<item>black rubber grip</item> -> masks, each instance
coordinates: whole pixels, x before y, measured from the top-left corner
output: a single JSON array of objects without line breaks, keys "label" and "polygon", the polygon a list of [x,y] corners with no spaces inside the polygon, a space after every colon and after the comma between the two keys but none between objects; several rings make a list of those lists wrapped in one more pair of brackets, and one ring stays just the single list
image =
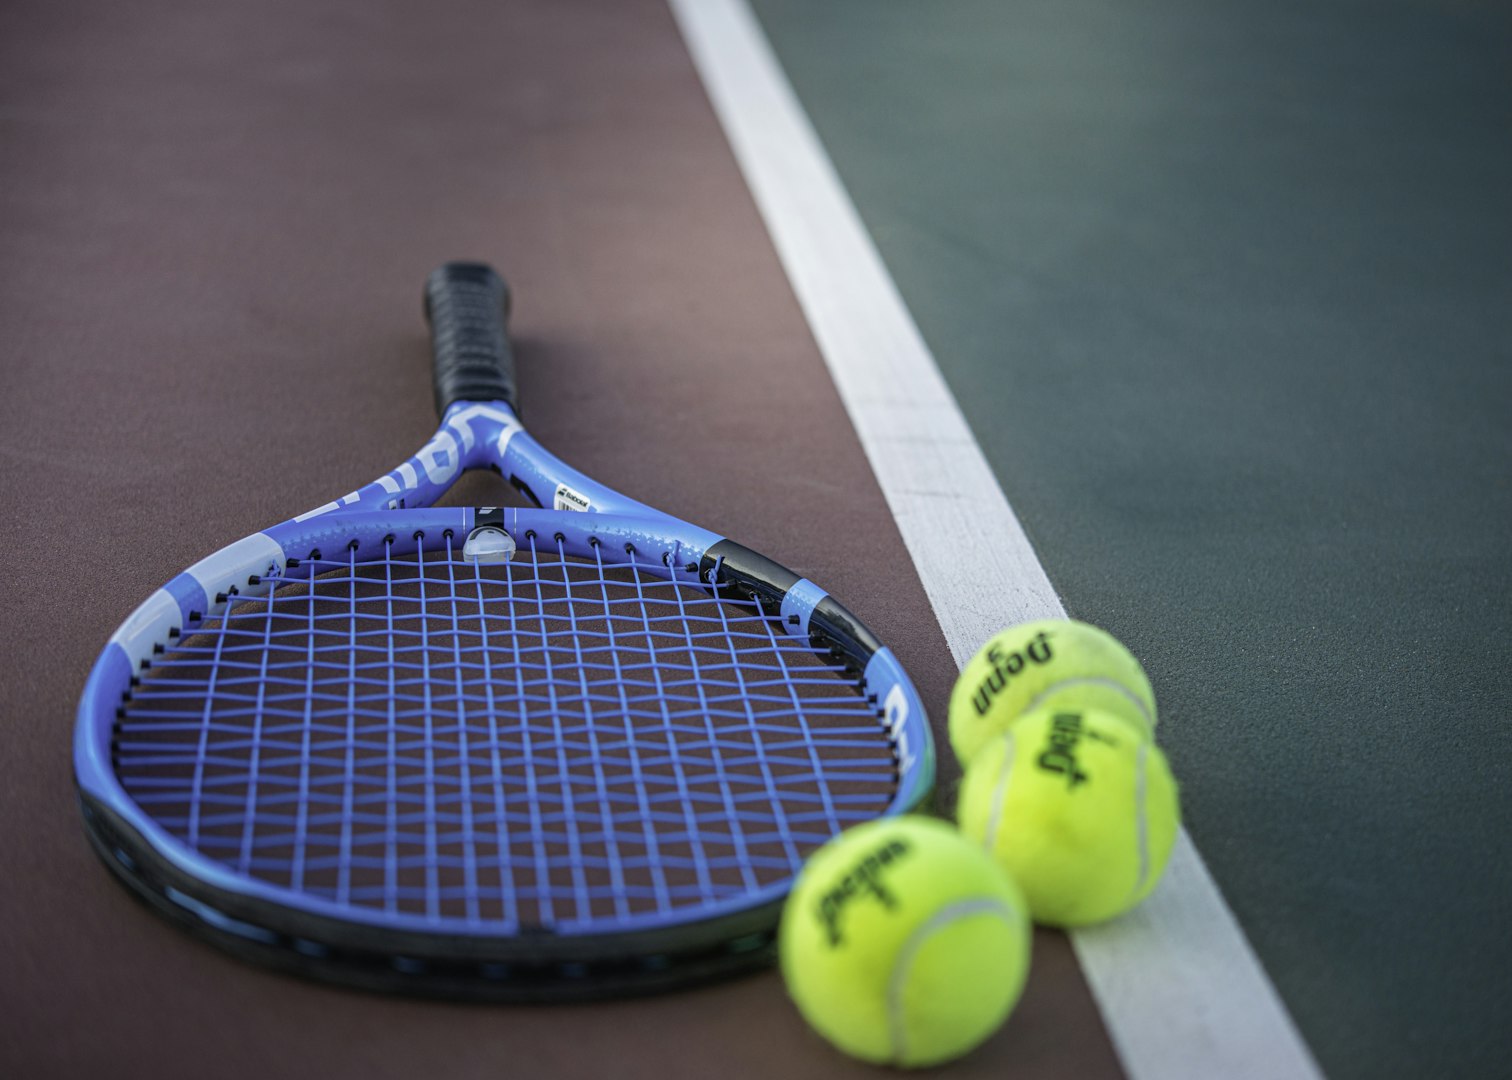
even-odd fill
[{"label": "black rubber grip", "polygon": [[511,297],[504,279],[491,267],[483,263],[449,262],[437,268],[427,277],[424,300],[425,312],[432,332],[435,400],[439,416],[456,401],[503,401],[518,413],[514,360],[506,332]]}]

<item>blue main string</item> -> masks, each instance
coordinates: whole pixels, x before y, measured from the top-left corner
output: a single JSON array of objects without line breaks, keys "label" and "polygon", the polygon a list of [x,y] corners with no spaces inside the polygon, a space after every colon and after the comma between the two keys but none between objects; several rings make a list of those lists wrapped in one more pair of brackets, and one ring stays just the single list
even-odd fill
[{"label": "blue main string", "polygon": [[790,878],[810,851],[844,827],[883,812],[896,790],[896,763],[875,705],[859,695],[854,676],[746,598],[669,580],[659,566],[569,556],[548,538],[536,537],[504,564],[465,561],[449,536],[401,557],[315,559],[314,578],[284,581],[263,598],[239,600],[161,656],[124,707],[116,742],[117,772],[128,793],[164,828],[209,858],[281,889],[367,909],[503,933],[530,927],[568,927],[685,913]]}]

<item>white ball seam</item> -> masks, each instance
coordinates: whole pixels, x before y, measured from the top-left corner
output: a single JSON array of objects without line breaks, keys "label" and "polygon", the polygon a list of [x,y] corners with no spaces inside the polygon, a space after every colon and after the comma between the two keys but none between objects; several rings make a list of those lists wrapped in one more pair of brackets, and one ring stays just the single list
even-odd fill
[{"label": "white ball seam", "polygon": [[1137,897],[1143,889],[1150,873],[1149,818],[1148,745],[1141,743],[1138,750],[1135,790],[1135,806],[1138,870],[1130,897]]},{"label": "white ball seam", "polygon": [[1023,915],[1000,899],[992,897],[976,897],[957,901],[939,910],[913,931],[900,948],[889,978],[886,996],[890,1047],[894,1064],[903,1062],[908,1049],[903,997],[911,967],[918,953],[933,934],[962,919],[984,914],[995,914],[1010,926],[1016,925]]},{"label": "white ball seam", "polygon": [[1116,679],[1099,676],[1083,676],[1062,679],[1046,687],[1029,700],[1019,715],[1027,713],[1067,689],[1078,686],[1095,686],[1110,690],[1126,698],[1138,713],[1148,731],[1153,733],[1158,721],[1142,698]]},{"label": "white ball seam", "polygon": [[1017,743],[1011,730],[1004,733],[1002,737],[1006,745],[1003,760],[1000,766],[998,776],[994,784],[989,816],[984,829],[983,843],[988,852],[996,852],[997,832],[1001,825],[1002,813],[1006,798],[1008,785],[1017,749]]}]

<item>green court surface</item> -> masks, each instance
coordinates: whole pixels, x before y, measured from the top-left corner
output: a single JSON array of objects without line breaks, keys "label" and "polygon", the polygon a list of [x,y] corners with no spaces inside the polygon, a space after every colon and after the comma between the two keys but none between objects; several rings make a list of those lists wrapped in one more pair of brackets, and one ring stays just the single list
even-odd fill
[{"label": "green court surface", "polygon": [[925,5],[756,0],[757,15],[1050,577],[1072,614],[1109,627],[1146,660],[1163,704],[1162,736],[1182,780],[1190,833],[1322,1068],[1334,1077],[1504,1075],[1512,1049],[1507,1019],[1512,966],[1510,631],[1512,627],[1512,23],[1504,8],[1478,4],[937,3]]}]

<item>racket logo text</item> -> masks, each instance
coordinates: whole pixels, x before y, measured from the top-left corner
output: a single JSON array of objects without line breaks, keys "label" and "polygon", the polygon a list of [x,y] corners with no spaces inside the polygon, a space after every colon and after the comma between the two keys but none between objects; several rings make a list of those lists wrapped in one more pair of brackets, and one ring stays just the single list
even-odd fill
[{"label": "racket logo text", "polygon": [[884,699],[883,708],[886,726],[897,748],[900,768],[905,772],[909,770],[915,762],[913,751],[907,735],[907,723],[910,713],[910,709],[907,695],[900,684],[895,684],[889,691]]},{"label": "racket logo text", "polygon": [[591,503],[588,497],[565,484],[558,484],[555,490],[552,509],[581,512],[585,512],[591,510]]}]

